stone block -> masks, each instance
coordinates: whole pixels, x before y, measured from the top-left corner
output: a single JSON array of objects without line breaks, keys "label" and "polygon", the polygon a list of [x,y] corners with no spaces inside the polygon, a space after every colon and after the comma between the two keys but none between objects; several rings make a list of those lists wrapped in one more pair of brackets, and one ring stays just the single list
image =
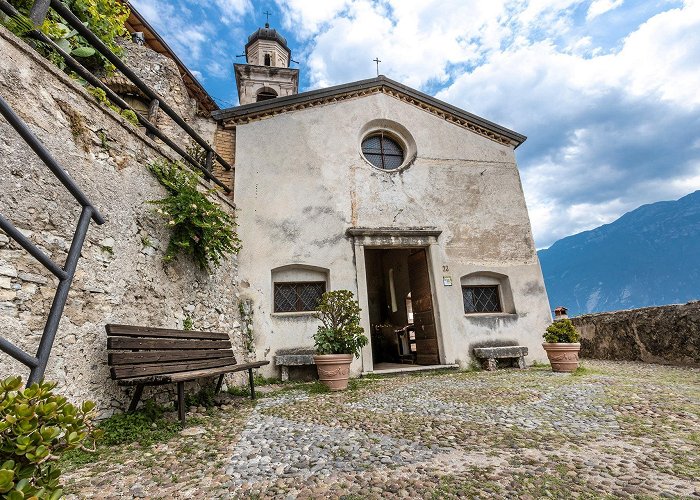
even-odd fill
[{"label": "stone block", "polygon": [[476,357],[483,358],[511,358],[523,356],[527,356],[528,352],[528,348],[525,346],[502,346],[498,347],[490,347],[474,348],[473,350]]},{"label": "stone block", "polygon": [[17,269],[13,266],[9,264],[3,263],[1,264],[0,265],[0,276],[8,277],[12,278],[13,277],[17,277]]}]

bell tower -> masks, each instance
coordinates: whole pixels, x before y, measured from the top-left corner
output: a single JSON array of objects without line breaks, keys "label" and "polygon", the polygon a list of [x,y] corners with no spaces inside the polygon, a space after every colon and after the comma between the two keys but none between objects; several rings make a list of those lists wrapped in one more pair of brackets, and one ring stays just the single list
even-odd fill
[{"label": "bell tower", "polygon": [[266,23],[264,28],[260,28],[248,37],[248,41],[245,47],[246,64],[234,64],[234,69],[240,105],[248,104],[298,93],[298,78],[299,70],[289,67],[291,60],[291,52],[287,45],[286,39]]}]

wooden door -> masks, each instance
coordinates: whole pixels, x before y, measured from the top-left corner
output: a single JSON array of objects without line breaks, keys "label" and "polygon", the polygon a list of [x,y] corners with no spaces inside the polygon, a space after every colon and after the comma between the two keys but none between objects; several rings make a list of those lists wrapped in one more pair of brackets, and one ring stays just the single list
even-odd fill
[{"label": "wooden door", "polygon": [[408,256],[408,267],[414,322],[416,333],[416,344],[417,364],[428,365],[440,364],[437,336],[434,317],[431,289],[426,252],[423,248]]}]

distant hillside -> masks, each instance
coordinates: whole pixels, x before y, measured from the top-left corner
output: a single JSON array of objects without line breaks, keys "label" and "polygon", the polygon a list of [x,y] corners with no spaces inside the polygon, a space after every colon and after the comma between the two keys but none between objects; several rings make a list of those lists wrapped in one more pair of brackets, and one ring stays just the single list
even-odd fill
[{"label": "distant hillside", "polygon": [[570,315],[684,302],[700,299],[700,190],[675,201],[665,201],[642,206],[609,224],[559,240],[549,248],[538,252],[552,309],[560,305],[568,307]]}]

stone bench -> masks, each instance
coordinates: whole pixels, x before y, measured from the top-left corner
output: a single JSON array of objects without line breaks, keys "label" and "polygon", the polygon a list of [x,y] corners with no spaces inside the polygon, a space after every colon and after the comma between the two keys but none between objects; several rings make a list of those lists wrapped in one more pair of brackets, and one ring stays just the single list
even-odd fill
[{"label": "stone bench", "polygon": [[289,381],[289,367],[294,366],[315,365],[313,357],[314,353],[314,349],[304,348],[293,348],[289,349],[279,350],[273,358],[275,365],[281,367],[281,381]]},{"label": "stone bench", "polygon": [[473,348],[474,356],[482,360],[482,368],[488,371],[492,371],[496,369],[497,365],[497,359],[511,359],[513,367],[517,361],[517,367],[523,369],[526,367],[524,358],[528,353],[528,348],[524,346],[502,346],[500,347],[491,347]]}]

